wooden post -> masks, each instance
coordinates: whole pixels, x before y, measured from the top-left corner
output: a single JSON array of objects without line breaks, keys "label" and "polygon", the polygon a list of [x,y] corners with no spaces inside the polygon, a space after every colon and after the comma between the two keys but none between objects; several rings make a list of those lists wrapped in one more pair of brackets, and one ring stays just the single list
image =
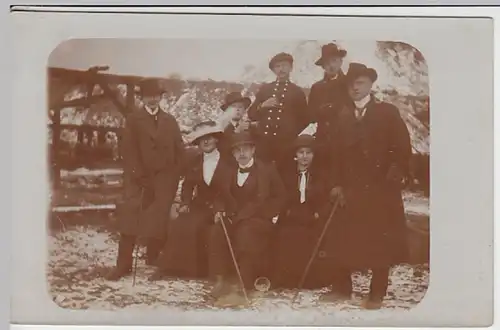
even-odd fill
[{"label": "wooden post", "polygon": [[61,109],[59,108],[54,109],[54,114],[52,120],[52,141],[51,160],[52,180],[53,188],[56,189],[60,187],[61,175],[60,171],[59,154],[59,149],[61,134],[60,121],[61,123],[61,115],[60,117]]}]

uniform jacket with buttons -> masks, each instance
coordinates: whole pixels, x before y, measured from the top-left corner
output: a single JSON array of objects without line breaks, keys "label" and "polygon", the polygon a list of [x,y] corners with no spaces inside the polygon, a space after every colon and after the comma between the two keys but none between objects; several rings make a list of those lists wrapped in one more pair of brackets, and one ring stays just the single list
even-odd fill
[{"label": "uniform jacket with buttons", "polygon": [[150,237],[163,238],[167,229],[167,222],[170,212],[170,208],[176,193],[179,181],[181,166],[184,156],[184,146],[179,126],[173,116],[160,110],[155,117],[142,108],[132,110],[127,117],[123,135],[124,197],[119,212],[119,229],[123,234]]},{"label": "uniform jacket with buttons", "polygon": [[[283,82],[273,82],[264,84],[257,93],[255,100],[248,110],[248,115],[251,120],[258,121],[258,126],[257,133],[259,137],[264,139],[268,138],[272,139],[276,136],[277,141],[283,142],[290,141],[296,137],[307,125],[310,121],[308,113],[306,96],[301,87],[289,81]],[[268,108],[261,108],[263,102],[275,96],[279,103],[278,107]]]}]

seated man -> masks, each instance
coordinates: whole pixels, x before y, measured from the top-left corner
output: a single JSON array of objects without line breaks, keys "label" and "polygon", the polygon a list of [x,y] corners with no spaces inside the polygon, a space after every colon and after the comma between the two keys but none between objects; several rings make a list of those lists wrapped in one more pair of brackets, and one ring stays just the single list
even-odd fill
[{"label": "seated man", "polygon": [[202,152],[192,160],[190,166],[188,166],[181,192],[181,205],[179,210],[180,216],[170,222],[169,230],[170,236],[157,262],[158,270],[150,279],[157,280],[165,275],[187,277],[203,277],[208,275],[206,239],[208,228],[212,223],[217,208],[215,200],[220,191],[224,181],[224,177],[228,170],[221,158],[220,152],[217,148],[217,143],[223,132],[214,121],[206,121],[195,126],[191,137],[193,145],[197,145]]},{"label": "seated man", "polygon": [[[285,199],[284,187],[277,171],[274,166],[254,159],[255,151],[255,143],[250,133],[242,132],[233,135],[231,146],[233,154],[237,162],[238,166],[226,173],[225,183],[222,196],[225,210],[225,214],[218,214],[215,219],[216,225],[212,227],[209,246],[209,274],[217,281],[211,293],[218,300],[217,304],[224,300],[224,295],[229,292],[230,287],[228,283],[229,278],[236,273],[226,234],[223,224],[227,230],[235,256],[245,290],[250,293],[254,287],[254,283],[257,277],[264,275],[268,270],[268,263],[270,240],[273,229],[273,219],[283,207]],[[241,291],[233,292],[236,299],[231,302],[237,305],[246,303]]]},{"label": "seated man", "polygon": [[[322,173],[315,160],[316,141],[312,135],[302,134],[295,141],[293,146],[295,155],[295,166],[288,167],[282,174],[282,179],[287,191],[287,202],[280,215],[277,225],[277,233],[273,246],[274,255],[273,262],[272,283],[274,287],[287,288],[294,288],[298,286],[302,275],[310,258],[314,248],[331,210],[332,206],[329,202],[329,196],[330,188],[328,182],[328,176]],[[325,264],[316,259],[306,278],[305,288],[319,288],[330,284],[329,272],[325,272]]]}]

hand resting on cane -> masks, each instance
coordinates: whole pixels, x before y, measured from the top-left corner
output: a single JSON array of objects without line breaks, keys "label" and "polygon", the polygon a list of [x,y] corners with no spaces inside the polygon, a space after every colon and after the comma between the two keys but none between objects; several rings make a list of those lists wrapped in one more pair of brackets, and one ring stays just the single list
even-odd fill
[{"label": "hand resting on cane", "polygon": [[341,207],[345,206],[346,203],[345,198],[342,187],[338,186],[335,186],[330,192],[330,200],[333,202],[339,199],[339,204]]}]

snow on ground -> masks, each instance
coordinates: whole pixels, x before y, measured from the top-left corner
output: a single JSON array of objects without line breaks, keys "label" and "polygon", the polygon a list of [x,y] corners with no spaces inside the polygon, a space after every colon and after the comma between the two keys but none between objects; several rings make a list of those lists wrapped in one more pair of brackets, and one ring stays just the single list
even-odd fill
[{"label": "snow on ground", "polygon": [[[49,256],[47,272],[47,278],[50,285],[50,292],[55,302],[63,308],[80,309],[115,310],[127,308],[136,310],[153,309],[168,312],[183,310],[215,310],[216,308],[204,303],[203,298],[210,288],[210,284],[204,281],[186,280],[167,280],[150,283],[147,278],[155,269],[146,265],[142,259],[143,250],[138,251],[140,255],[135,286],[132,285],[132,275],[117,282],[106,281],[101,276],[114,265],[117,252],[117,235],[97,228],[79,226],[49,235]],[[416,266],[403,265],[392,268],[390,285],[383,309],[387,311],[397,311],[406,310],[417,305],[425,295],[429,281],[429,270],[427,265]],[[319,295],[328,289],[302,292],[293,309],[310,312],[314,315],[329,315],[332,311],[370,313],[360,310],[361,297],[368,292],[370,272],[364,274],[358,273],[353,274],[355,286],[354,301],[347,303],[338,304],[318,302]],[[253,308],[260,312],[285,312],[292,309],[290,302],[293,295],[293,291],[269,292],[266,297],[255,301]]]}]

